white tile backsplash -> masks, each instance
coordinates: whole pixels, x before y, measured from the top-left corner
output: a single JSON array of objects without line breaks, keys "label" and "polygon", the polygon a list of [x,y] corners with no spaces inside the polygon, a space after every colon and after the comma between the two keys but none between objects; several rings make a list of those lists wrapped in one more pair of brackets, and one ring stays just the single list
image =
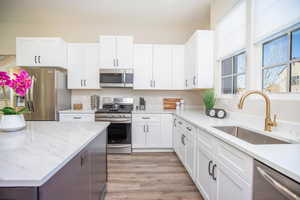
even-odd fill
[{"label": "white tile backsplash", "polygon": [[143,97],[146,102],[146,106],[149,108],[156,108],[160,109],[163,105],[163,98],[184,98],[186,107],[198,107],[202,106],[202,100],[201,91],[165,91],[163,90],[159,91],[155,91],[135,90],[127,88],[105,88],[107,89],[95,90],[72,90],[72,104],[77,103],[83,103],[83,109],[90,109],[90,96],[95,94],[101,96],[101,105],[102,103],[102,97],[130,97],[134,98],[134,104],[137,105],[139,104],[139,97]]}]

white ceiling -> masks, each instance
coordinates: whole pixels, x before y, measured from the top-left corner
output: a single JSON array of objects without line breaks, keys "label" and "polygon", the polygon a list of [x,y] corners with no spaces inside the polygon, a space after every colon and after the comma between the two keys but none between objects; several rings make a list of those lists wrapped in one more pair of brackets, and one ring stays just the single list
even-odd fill
[{"label": "white ceiling", "polygon": [[204,24],[208,25],[210,16],[210,0],[0,0],[0,22],[27,23],[58,23],[62,24],[73,23],[97,23],[101,24],[106,23],[110,23],[126,25],[143,25],[147,24],[151,25],[182,26],[195,26]]}]

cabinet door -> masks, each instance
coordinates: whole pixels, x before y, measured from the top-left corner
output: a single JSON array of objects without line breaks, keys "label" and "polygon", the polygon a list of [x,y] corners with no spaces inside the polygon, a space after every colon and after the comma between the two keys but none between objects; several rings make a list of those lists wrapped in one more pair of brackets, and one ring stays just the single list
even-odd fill
[{"label": "cabinet door", "polygon": [[185,145],[186,145],[185,141],[185,137],[186,137],[183,130],[181,129],[183,128],[178,128],[178,137],[179,141],[178,146],[178,156],[183,164],[185,165],[185,157],[186,153],[185,152],[186,150]]},{"label": "cabinet door", "polygon": [[132,124],[132,147],[135,148],[146,148],[146,126],[145,122],[141,121],[133,121]]},{"label": "cabinet door", "polygon": [[161,138],[162,136],[161,127],[161,123],[162,122],[153,120],[154,121],[149,121],[146,123],[147,127],[146,134],[146,141],[147,147],[152,148],[162,148],[162,142]]},{"label": "cabinet door", "polygon": [[68,47],[68,89],[80,89],[84,88],[83,80],[85,79],[85,59],[84,54],[85,56],[85,50],[84,45],[80,44],[69,44]]},{"label": "cabinet door", "polygon": [[175,45],[172,50],[172,54],[173,72],[173,78],[172,76],[173,81],[172,85],[173,89],[178,90],[183,90],[184,88],[184,46],[182,45]]},{"label": "cabinet door", "polygon": [[39,52],[39,43],[36,39],[30,38],[17,38],[16,41],[16,65],[19,66],[34,66],[38,65],[37,57]]},{"label": "cabinet door", "polygon": [[67,200],[65,199],[79,200],[86,199],[88,195],[84,191],[83,184],[86,184],[86,182],[83,183],[82,174],[82,152],[76,156],[60,170],[50,179],[43,185],[39,189],[39,200]]},{"label": "cabinet door", "polygon": [[133,37],[129,36],[117,36],[116,39],[117,48],[116,49],[116,56],[117,60],[116,62],[117,68],[132,68],[133,66]]},{"label": "cabinet door", "polygon": [[61,39],[55,38],[42,38],[44,39],[39,39],[39,46],[38,65],[41,66],[48,66],[65,67],[66,63],[66,45]]},{"label": "cabinet door", "polygon": [[134,89],[152,89],[152,72],[153,50],[153,46],[151,45],[135,45],[134,48]]},{"label": "cabinet door", "polygon": [[204,146],[199,142],[197,142],[196,147],[196,154],[195,152],[196,163],[195,178],[194,180],[198,188],[205,200],[211,200],[213,199],[212,194],[212,185],[213,181],[209,171],[212,168],[213,164],[213,157],[211,153],[207,149],[203,148]]},{"label": "cabinet door", "polygon": [[116,41],[116,37],[114,36],[100,36],[100,68],[114,68],[116,65],[116,46],[117,48]]},{"label": "cabinet door", "polygon": [[162,114],[161,117],[161,147],[164,148],[172,148],[173,146],[173,142],[172,144],[173,138],[173,116],[169,114]]},{"label": "cabinet door", "polygon": [[231,169],[219,162],[218,162],[216,166],[215,167],[215,174],[216,180],[214,181],[213,192],[215,195],[215,200],[250,200],[252,199],[252,194],[251,185],[246,182],[239,176],[231,170]]},{"label": "cabinet door", "polygon": [[90,184],[91,186],[90,191],[91,195],[90,193],[91,200],[97,200],[102,199],[99,197],[103,196],[106,183],[107,179],[107,161],[106,148],[107,134],[106,130],[98,136],[88,145],[89,157],[91,165]]},{"label": "cabinet door", "polygon": [[186,168],[192,178],[194,179],[194,168],[195,160],[195,156],[194,151],[195,153],[194,142],[194,138],[193,138],[191,133],[186,133],[186,146],[185,144],[186,152]]},{"label": "cabinet door", "polygon": [[170,45],[154,45],[153,50],[153,72],[154,88],[156,89],[167,90],[172,89],[172,73],[173,75],[172,66],[172,46]]},{"label": "cabinet door", "polygon": [[88,44],[86,45],[85,46],[85,72],[84,83],[85,89],[98,89],[100,88],[99,81],[99,55],[100,53],[98,44]]}]

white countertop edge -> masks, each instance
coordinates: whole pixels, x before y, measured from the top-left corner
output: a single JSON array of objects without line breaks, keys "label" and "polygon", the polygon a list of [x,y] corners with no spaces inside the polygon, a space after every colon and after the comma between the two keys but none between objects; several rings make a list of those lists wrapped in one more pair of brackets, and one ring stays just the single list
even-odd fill
[{"label": "white countertop edge", "polygon": [[92,141],[98,136],[108,127],[110,123],[108,122],[103,122],[103,129],[97,134],[88,140],[86,143],[82,144],[80,148],[79,148],[75,151],[59,165],[54,169],[51,171],[44,177],[40,180],[6,180],[4,179],[0,180],[0,187],[39,187],[46,183],[50,178],[51,178],[61,169],[70,161],[80,152]]}]

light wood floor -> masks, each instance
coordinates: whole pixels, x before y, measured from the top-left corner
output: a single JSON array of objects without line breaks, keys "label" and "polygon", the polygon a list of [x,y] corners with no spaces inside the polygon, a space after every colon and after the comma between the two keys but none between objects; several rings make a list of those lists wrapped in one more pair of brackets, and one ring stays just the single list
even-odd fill
[{"label": "light wood floor", "polygon": [[184,168],[174,153],[134,153],[130,155],[108,155],[108,185],[106,199],[104,200],[203,200],[199,192]]}]

